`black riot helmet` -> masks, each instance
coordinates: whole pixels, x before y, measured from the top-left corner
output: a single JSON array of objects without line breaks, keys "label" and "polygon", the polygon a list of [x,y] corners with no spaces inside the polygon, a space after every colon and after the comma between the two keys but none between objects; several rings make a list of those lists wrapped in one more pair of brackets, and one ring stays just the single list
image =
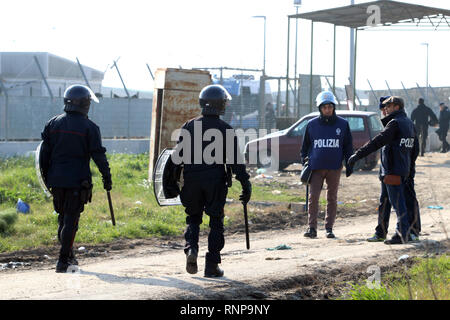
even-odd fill
[{"label": "black riot helmet", "polygon": [[222,115],[225,113],[225,109],[227,102],[232,100],[232,97],[224,87],[220,85],[208,85],[202,89],[199,95],[199,102],[202,109],[202,115]]},{"label": "black riot helmet", "polygon": [[82,85],[72,85],[65,90],[64,95],[64,111],[69,112],[77,112],[87,116],[89,109],[91,101],[92,100],[97,103],[99,103],[98,99],[89,87]]}]

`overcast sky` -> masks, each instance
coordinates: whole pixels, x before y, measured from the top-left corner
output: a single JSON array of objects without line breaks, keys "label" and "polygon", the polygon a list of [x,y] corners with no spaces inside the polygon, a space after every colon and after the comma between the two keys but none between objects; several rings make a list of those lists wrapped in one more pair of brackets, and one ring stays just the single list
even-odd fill
[{"label": "overcast sky", "polygon": [[[3,0],[0,11],[0,51],[38,51],[49,52],[76,61],[76,57],[85,65],[105,72],[104,85],[122,87],[116,69],[109,69],[114,59],[119,57],[118,66],[128,88],[153,91],[153,82],[146,66],[147,62],[153,70],[165,67],[210,67],[263,68],[263,19],[252,18],[253,14],[267,16],[266,74],[273,76],[284,76],[286,72],[287,15],[295,13],[294,0],[195,0],[189,1],[177,0],[79,1],[51,0]],[[401,88],[401,80],[408,87],[414,87],[416,82],[425,86],[426,72],[426,47],[420,43],[429,42],[429,83],[433,86],[450,86],[449,40],[450,32],[360,32],[358,36],[357,86],[361,89],[368,89],[368,78],[376,89],[386,89],[384,80],[388,80],[392,88]],[[315,36],[314,73],[332,74],[333,26],[325,24],[317,24]],[[347,83],[349,72],[349,28],[338,27],[337,85],[342,86]],[[310,22],[301,20],[299,24],[298,69],[300,73],[309,73]],[[303,0],[299,13],[351,4],[349,0]],[[405,2],[450,9],[450,2],[446,0],[410,0]],[[292,35],[295,23],[291,22]],[[355,0],[356,3],[369,2]]]}]

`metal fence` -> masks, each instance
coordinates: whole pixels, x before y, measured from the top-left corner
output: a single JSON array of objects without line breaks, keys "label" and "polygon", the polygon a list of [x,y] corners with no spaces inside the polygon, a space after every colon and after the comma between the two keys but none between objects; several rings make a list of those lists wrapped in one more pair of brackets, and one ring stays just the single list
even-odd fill
[{"label": "metal fence", "polygon": [[[0,140],[8,141],[11,140],[40,140],[42,131],[47,121],[54,116],[63,113],[63,98],[37,97],[7,96],[0,96]],[[102,138],[149,138],[150,134],[152,99],[122,99],[100,98],[100,104],[92,103],[88,118],[92,120],[100,127]]]}]

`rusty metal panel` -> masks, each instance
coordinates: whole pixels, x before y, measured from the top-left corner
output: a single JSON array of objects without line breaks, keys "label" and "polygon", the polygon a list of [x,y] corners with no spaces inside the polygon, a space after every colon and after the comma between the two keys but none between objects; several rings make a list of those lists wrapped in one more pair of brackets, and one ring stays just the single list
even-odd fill
[{"label": "rusty metal panel", "polygon": [[149,167],[149,179],[152,180],[153,167],[161,151],[165,148],[175,146],[176,141],[171,141],[171,137],[173,132],[178,129],[187,121],[199,115],[201,110],[199,105],[198,98],[201,89],[211,83],[211,76],[208,71],[194,70],[172,69],[168,68],[166,69],[158,69],[155,74],[155,86],[153,98],[152,119],[150,138]]}]

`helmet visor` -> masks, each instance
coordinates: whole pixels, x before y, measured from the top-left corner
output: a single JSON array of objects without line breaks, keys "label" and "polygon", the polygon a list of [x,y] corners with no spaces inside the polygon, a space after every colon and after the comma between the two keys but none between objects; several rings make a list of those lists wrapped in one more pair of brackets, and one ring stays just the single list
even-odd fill
[{"label": "helmet visor", "polygon": [[99,100],[95,94],[90,88],[86,86],[86,88],[89,92],[90,93],[90,97],[91,101],[94,101],[95,103],[99,103]]}]

